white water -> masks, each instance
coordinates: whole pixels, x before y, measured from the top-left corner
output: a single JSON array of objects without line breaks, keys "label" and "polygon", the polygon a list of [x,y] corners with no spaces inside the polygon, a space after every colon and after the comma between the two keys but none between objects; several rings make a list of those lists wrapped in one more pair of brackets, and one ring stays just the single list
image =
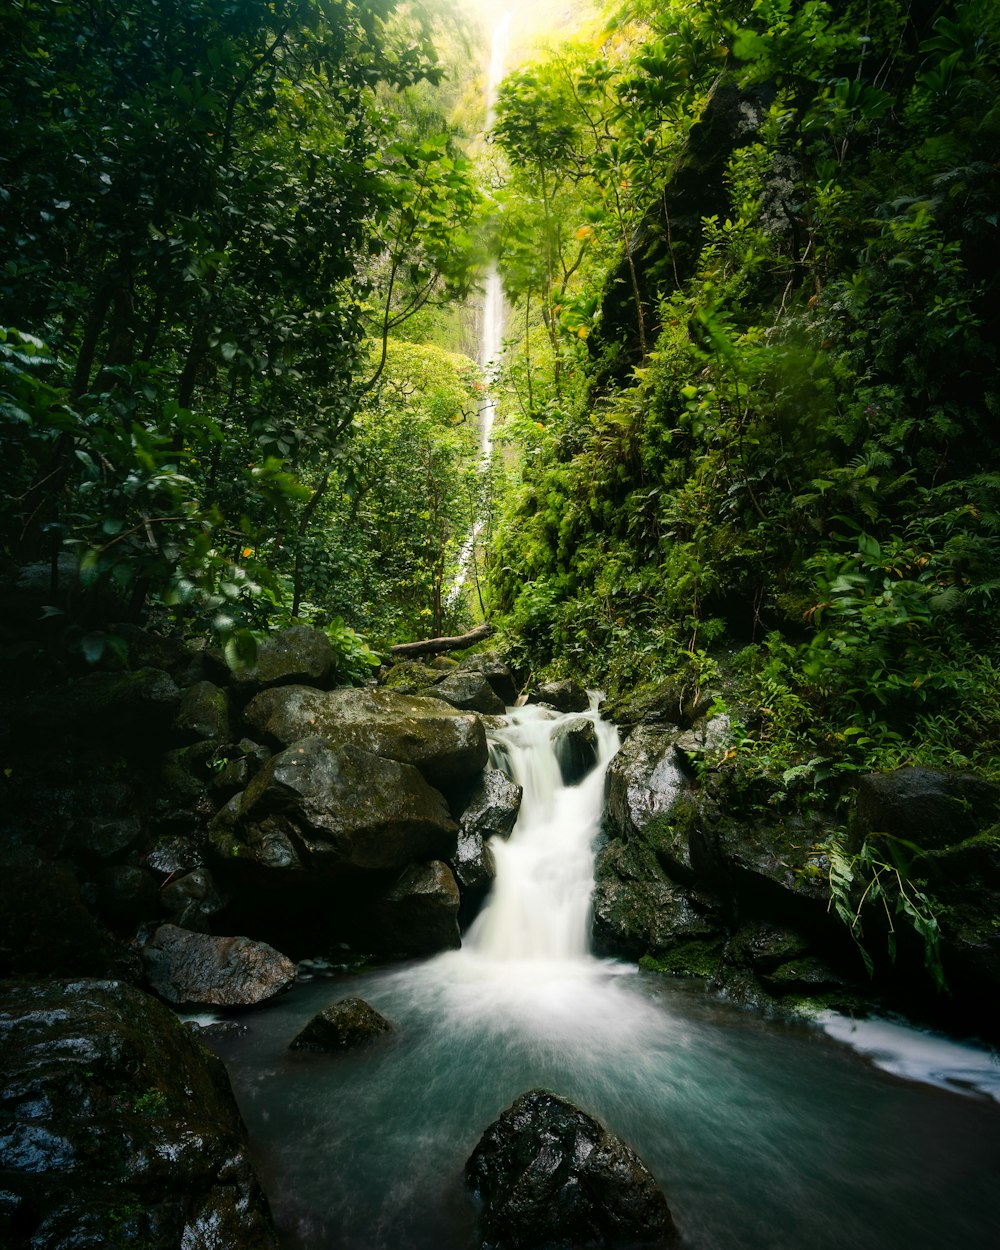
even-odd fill
[{"label": "white water", "polygon": [[[463,952],[465,959],[479,965],[508,965],[527,960],[552,962],[589,960],[590,901],[594,860],[593,846],[603,809],[605,771],[619,744],[617,732],[593,711],[587,715],[598,731],[599,763],[577,786],[564,786],[550,739],[560,719],[543,709],[529,706],[509,713],[507,728],[493,732],[500,751],[495,750],[494,761],[500,756],[523,791],[521,812],[509,840],[494,839],[491,846],[498,874],[488,902],[466,936]],[[519,968],[502,968],[498,971],[520,978]]]},{"label": "white water", "polygon": [[[462,949],[404,967],[300,987],[252,1016],[249,1036],[222,1041],[281,1235],[289,1250],[467,1250],[475,1244],[475,1208],[461,1182],[463,1166],[486,1126],[523,1091],[541,1086],[568,1098],[599,1118],[635,1148],[664,1188],[688,1250],[879,1250],[898,1245],[913,1250],[993,1250],[995,1239],[995,1171],[1000,1158],[1000,1122],[989,1081],[991,1057],[968,1046],[943,1049],[915,1030],[827,1017],[822,1026],[773,1022],[719,1000],[701,987],[641,972],[632,965],[597,959],[587,949],[594,846],[603,805],[605,770],[617,747],[617,734],[592,714],[599,737],[599,764],[577,787],[562,786],[550,739],[561,718],[535,707],[510,711],[504,726],[491,729],[494,757],[524,788],[521,813],[510,839],[493,841],[498,880]],[[345,994],[363,996],[394,1023],[394,1033],[381,1045],[343,1057],[290,1055],[287,1044],[316,1011]],[[883,1075],[856,1051],[910,1080]]]},{"label": "white water", "polygon": [[[505,299],[497,261],[492,259],[486,272],[481,314],[478,361],[483,370],[490,370],[500,355],[505,317]],[[510,13],[504,15],[493,31],[489,71],[487,81],[487,131],[492,126],[497,93],[504,74],[511,19]],[[480,456],[479,474],[484,474],[490,466],[493,448],[492,434],[496,413],[496,401],[489,384],[478,413]],[[459,552],[458,571],[447,596],[449,607],[457,602],[468,575],[469,566],[474,554],[475,544],[482,529],[483,520],[476,518]]]}]

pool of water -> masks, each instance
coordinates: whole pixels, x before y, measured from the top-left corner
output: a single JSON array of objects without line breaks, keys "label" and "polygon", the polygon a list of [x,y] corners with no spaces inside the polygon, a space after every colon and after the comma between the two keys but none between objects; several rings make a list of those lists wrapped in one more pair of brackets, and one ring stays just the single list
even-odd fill
[{"label": "pool of water", "polygon": [[[463,1166],[485,1129],[520,1093],[541,1086],[572,1100],[627,1140],[659,1180],[689,1250],[887,1250],[987,1250],[997,1246],[997,1170],[1000,1163],[1000,1070],[990,1052],[961,1047],[943,1054],[927,1036],[909,1029],[852,1036],[850,1022],[787,1024],[729,1004],[695,984],[667,979],[596,959],[498,961],[464,951],[362,977],[312,981],[247,1017],[248,1032],[216,1043],[228,1066],[286,1250],[471,1250],[475,1243],[476,1208],[462,1181]],[[364,997],[394,1022],[393,1036],[353,1055],[288,1052],[288,1043],[316,1011],[346,994]]]}]

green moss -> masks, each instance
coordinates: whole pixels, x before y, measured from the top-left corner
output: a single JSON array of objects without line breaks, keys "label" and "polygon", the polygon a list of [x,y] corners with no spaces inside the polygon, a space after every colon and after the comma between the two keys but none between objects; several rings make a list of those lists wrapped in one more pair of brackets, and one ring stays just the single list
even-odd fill
[{"label": "green moss", "polygon": [[643,969],[665,975],[711,978],[718,970],[724,946],[723,938],[708,940],[694,940],[682,943],[657,957],[646,955],[638,962]]},{"label": "green moss", "polygon": [[152,1088],[142,1094],[135,1097],[132,1103],[132,1111],[137,1114],[153,1116],[163,1114],[167,1108],[167,1099],[165,1094],[159,1090]]}]

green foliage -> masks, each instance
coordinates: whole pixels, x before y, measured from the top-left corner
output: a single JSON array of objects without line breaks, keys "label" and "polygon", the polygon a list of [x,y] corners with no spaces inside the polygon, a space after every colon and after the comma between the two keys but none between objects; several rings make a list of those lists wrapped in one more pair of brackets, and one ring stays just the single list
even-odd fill
[{"label": "green foliage", "polygon": [[152,1088],[135,1097],[132,1102],[132,1111],[136,1114],[150,1116],[156,1116],[161,1115],[167,1110],[168,1102],[166,1095],[158,1089]]},{"label": "green foliage", "polygon": [[430,130],[431,103],[395,114],[385,101],[442,78],[427,32],[395,19],[392,0],[281,0],[259,4],[126,0],[113,6],[16,0],[6,15],[0,58],[0,121],[8,138],[0,159],[0,322],[20,329],[5,332],[0,436],[13,471],[0,518],[3,554],[18,563],[73,550],[94,611],[104,595],[118,596],[117,615],[170,612],[186,629],[213,629],[227,639],[299,613],[304,550],[319,503],[329,487],[326,467],[342,458],[372,365],[365,344],[371,330],[387,332],[428,299],[452,298],[468,288],[472,250],[465,236],[477,199],[469,165],[449,136]]},{"label": "green foliage", "polygon": [[[525,665],[569,668],[618,692],[687,672],[692,654],[742,649],[741,698],[762,711],[740,731],[725,769],[748,778],[756,768],[795,801],[819,801],[855,770],[917,762],[995,771],[1000,725],[992,705],[1000,647],[995,615],[998,513],[992,462],[998,453],[996,164],[1000,157],[1000,27],[994,5],[963,3],[921,16],[890,0],[865,5],[761,0],[751,6],[714,5],[710,16],[681,3],[652,15],[632,5],[599,57],[578,46],[557,50],[534,78],[559,84],[560,109],[578,128],[562,132],[574,189],[618,186],[620,212],[587,219],[593,237],[571,281],[582,297],[607,280],[589,321],[631,324],[626,342],[604,342],[586,380],[556,403],[536,365],[533,403],[525,406],[524,364],[509,366],[523,412],[507,416],[526,452],[507,472],[511,484],[491,573],[492,593]],[[693,181],[724,177],[723,199],[693,224]],[[726,154],[729,103],[739,100],[738,143]],[[609,220],[628,226],[615,254],[606,247]],[[723,33],[734,57],[709,96],[721,59]],[[538,353],[526,332],[520,356]]]},{"label": "green foliage", "polygon": [[458,550],[470,526],[475,504],[475,468],[478,449],[476,416],[480,400],[479,372],[468,358],[396,339],[388,347],[385,368],[357,418],[348,455],[338,460],[315,524],[304,544],[303,588],[320,621],[331,611],[350,621],[382,647],[409,638],[423,638],[461,623],[463,606],[447,602]]},{"label": "green foliage", "polygon": [[874,974],[874,960],[864,944],[863,913],[875,912],[886,929],[886,948],[891,961],[895,961],[897,949],[896,919],[903,918],[923,943],[925,966],[940,991],[945,991],[947,986],[941,961],[940,934],[934,903],[922,887],[925,883],[914,877],[914,860],[923,854],[919,847],[900,839],[880,834],[878,847],[866,840],[857,852],[849,853],[841,838],[832,837],[821,853],[829,860],[830,907],[848,928],[870,975]]}]

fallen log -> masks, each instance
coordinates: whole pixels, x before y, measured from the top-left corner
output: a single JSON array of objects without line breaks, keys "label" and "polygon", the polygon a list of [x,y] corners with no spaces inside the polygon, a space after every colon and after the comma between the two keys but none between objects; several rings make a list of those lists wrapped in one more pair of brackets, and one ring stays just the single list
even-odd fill
[{"label": "fallen log", "polygon": [[466,649],[492,635],[493,627],[487,621],[462,636],[442,637],[394,645],[390,649],[393,658],[405,658],[419,655],[436,654]]}]

